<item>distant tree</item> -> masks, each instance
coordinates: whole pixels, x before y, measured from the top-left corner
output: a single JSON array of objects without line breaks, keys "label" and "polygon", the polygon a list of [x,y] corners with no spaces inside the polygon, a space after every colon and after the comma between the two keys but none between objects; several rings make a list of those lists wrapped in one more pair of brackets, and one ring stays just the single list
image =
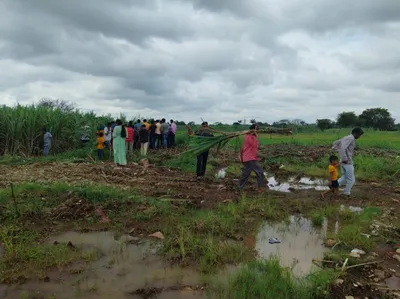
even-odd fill
[{"label": "distant tree", "polygon": [[241,124],[239,122],[235,122],[234,121],[233,126],[239,126]]},{"label": "distant tree", "polygon": [[38,102],[37,107],[41,107],[51,109],[58,109],[64,112],[71,112],[76,109],[75,108],[74,104],[72,102],[64,101],[66,100],[56,99],[56,100],[49,98],[43,98]]},{"label": "distant tree", "polygon": [[387,110],[389,109],[381,108],[370,108],[372,109],[367,109],[363,111],[359,118],[362,123],[362,125],[369,128],[373,128],[376,130],[391,130],[394,128],[395,124],[395,120],[396,119],[392,118],[391,113]]},{"label": "distant tree", "polygon": [[213,123],[213,126],[220,126],[223,124],[220,122],[217,122]]},{"label": "distant tree", "polygon": [[175,121],[176,125],[179,126],[184,126],[187,124],[183,121]]},{"label": "distant tree", "polygon": [[193,121],[190,122],[186,125],[191,126],[195,126],[195,122]]},{"label": "distant tree", "polygon": [[287,119],[283,119],[277,122],[274,122],[272,126],[274,127],[281,128],[287,128],[289,127],[291,123],[290,120]]},{"label": "distant tree", "polygon": [[357,115],[353,112],[343,112],[339,114],[337,118],[337,125],[342,128],[346,128],[355,126],[359,124],[359,121]]},{"label": "distant tree", "polygon": [[322,131],[324,131],[328,129],[333,128],[333,124],[335,124],[331,121],[333,120],[327,119],[317,119],[317,127]]},{"label": "distant tree", "polygon": [[250,122],[251,124],[255,124],[258,122],[254,119],[251,119]]},{"label": "distant tree", "polygon": [[291,124],[298,126],[302,126],[306,125],[306,122],[303,120],[299,119],[295,119],[293,120],[289,123],[293,123]]},{"label": "distant tree", "polygon": [[238,120],[237,122],[238,124],[242,124],[242,120]]}]

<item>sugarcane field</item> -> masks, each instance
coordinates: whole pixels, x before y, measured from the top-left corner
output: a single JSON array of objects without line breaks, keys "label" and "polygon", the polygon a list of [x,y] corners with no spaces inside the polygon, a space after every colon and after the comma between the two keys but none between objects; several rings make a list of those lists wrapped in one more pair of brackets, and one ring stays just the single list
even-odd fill
[{"label": "sugarcane field", "polygon": [[185,124],[171,120],[111,118],[81,112],[34,106],[4,107],[0,108],[0,118],[7,128],[1,130],[0,163],[0,298],[90,299],[161,298],[333,298],[398,298],[400,291],[400,139],[399,131],[381,131],[365,128],[334,128],[322,131],[312,126],[273,127],[257,123],[225,125],[205,122]]}]

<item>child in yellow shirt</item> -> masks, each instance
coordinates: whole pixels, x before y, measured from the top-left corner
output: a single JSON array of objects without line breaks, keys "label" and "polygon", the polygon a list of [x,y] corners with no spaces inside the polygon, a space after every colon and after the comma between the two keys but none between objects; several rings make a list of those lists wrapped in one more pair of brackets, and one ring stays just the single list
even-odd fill
[{"label": "child in yellow shirt", "polygon": [[105,143],[104,133],[100,131],[99,133],[98,131],[97,146],[97,151],[98,159],[101,160],[103,159],[104,141]]},{"label": "child in yellow shirt", "polygon": [[328,193],[333,193],[333,199],[336,199],[339,188],[338,177],[338,172],[337,167],[340,166],[339,159],[337,156],[330,156],[329,161],[330,163],[328,169],[330,176],[330,181],[329,186],[330,190],[325,192],[321,193],[323,200]]}]

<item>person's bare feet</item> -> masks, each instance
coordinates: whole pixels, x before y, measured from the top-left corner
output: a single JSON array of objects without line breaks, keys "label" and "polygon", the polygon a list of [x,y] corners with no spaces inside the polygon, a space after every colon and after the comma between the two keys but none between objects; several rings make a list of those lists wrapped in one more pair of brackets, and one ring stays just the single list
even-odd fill
[{"label": "person's bare feet", "polygon": [[321,192],[321,197],[324,201],[325,198],[325,196],[324,192]]}]

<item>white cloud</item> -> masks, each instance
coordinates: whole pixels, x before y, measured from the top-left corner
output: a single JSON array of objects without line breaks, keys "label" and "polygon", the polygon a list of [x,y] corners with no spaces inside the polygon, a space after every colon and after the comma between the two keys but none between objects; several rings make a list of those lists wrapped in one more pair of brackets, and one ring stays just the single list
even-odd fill
[{"label": "white cloud", "polygon": [[200,116],[210,121],[232,122],[244,118],[254,118],[269,122],[286,118],[300,118],[310,122],[322,117],[333,118],[342,111],[361,111],[366,108],[386,107],[400,121],[400,55],[400,2],[396,0],[377,1],[373,0],[344,1],[314,0],[262,0],[150,0],[146,1],[126,0],[49,1],[3,0],[0,6],[0,104],[31,103],[43,97],[61,98],[77,103],[82,109],[105,113],[150,116],[199,121]]}]

